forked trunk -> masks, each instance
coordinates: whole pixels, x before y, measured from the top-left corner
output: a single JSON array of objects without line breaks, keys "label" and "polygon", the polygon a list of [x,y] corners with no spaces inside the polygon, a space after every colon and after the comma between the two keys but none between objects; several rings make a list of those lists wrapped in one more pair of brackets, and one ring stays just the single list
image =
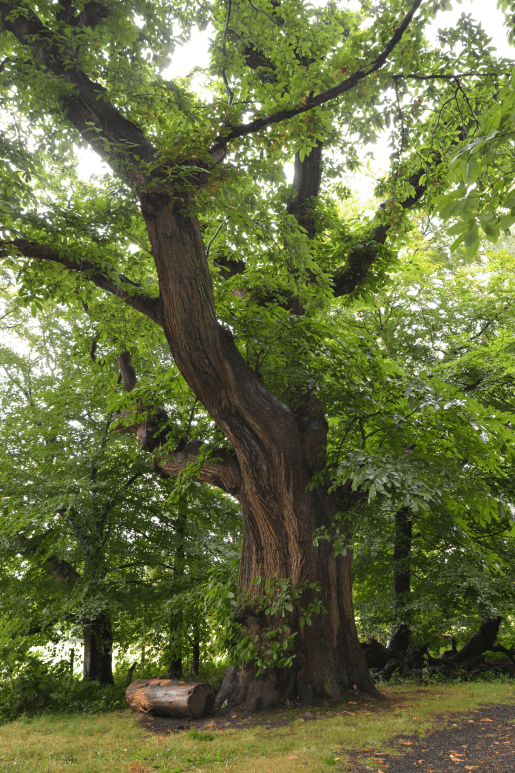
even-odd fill
[{"label": "forked trunk", "polygon": [[98,618],[84,625],[83,629],[84,641],[84,667],[83,674],[85,679],[92,679],[98,681],[102,684],[114,684],[114,680],[112,670],[112,655],[113,639],[110,621],[103,615]]},{"label": "forked trunk", "polygon": [[[187,216],[188,202],[178,203],[143,202],[162,295],[164,330],[176,363],[190,387],[232,444],[233,454],[221,449],[213,449],[200,473],[202,479],[219,486],[239,499],[243,515],[243,545],[239,585],[241,591],[247,589],[251,597],[261,592],[252,579],[289,578],[294,586],[306,582],[316,582],[320,588],[319,597],[328,614],[313,615],[312,624],[299,628],[300,609],[291,619],[295,656],[293,668],[269,668],[258,677],[253,663],[229,672],[219,696],[219,701],[246,706],[250,710],[270,708],[290,697],[306,703],[325,698],[333,698],[349,687],[376,694],[367,670],[355,627],[351,596],[351,555],[336,557],[327,541],[313,546],[314,532],[321,526],[329,527],[337,507],[324,490],[307,491],[313,473],[322,468],[327,440],[327,427],[321,405],[307,392],[294,398],[296,414],[268,390],[240,355],[231,335],[216,322],[211,280],[196,218]],[[198,452],[198,444],[190,443],[171,459],[156,459],[153,465],[163,475],[178,475],[179,465]],[[264,640],[272,622],[249,616],[248,625],[254,635]]]}]

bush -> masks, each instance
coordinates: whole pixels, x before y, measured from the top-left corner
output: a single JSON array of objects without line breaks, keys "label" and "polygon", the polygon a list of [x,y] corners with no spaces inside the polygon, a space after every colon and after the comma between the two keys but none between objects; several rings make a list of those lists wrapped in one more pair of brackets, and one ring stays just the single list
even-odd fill
[{"label": "bush", "polygon": [[11,721],[23,715],[32,716],[37,714],[67,711],[91,713],[125,706],[124,685],[104,686],[92,680],[84,681],[77,676],[69,675],[69,660],[50,663],[31,655],[23,662],[18,664],[10,670],[0,671],[0,723]]}]

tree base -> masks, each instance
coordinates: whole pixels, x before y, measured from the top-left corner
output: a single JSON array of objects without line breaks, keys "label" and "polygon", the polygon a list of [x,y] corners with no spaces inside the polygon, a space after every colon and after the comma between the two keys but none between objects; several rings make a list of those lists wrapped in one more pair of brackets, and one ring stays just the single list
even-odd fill
[{"label": "tree base", "polygon": [[334,680],[313,679],[309,681],[301,680],[293,668],[287,669],[269,669],[256,676],[252,667],[244,666],[238,668],[229,668],[216,699],[216,708],[236,707],[240,710],[249,712],[270,711],[291,701],[305,705],[310,705],[325,700],[333,700],[345,694],[362,692],[377,698],[381,697],[367,671],[358,679],[351,685],[340,685]]}]

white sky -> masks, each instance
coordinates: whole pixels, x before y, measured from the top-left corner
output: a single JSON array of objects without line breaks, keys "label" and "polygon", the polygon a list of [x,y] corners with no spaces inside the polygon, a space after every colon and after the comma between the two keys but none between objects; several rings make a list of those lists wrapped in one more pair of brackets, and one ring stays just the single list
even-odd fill
[{"label": "white sky", "polygon": [[[439,13],[435,21],[427,30],[427,38],[435,40],[438,28],[453,27],[462,13],[471,14],[475,20],[479,21],[490,37],[499,54],[511,58],[515,58],[515,48],[507,44],[506,29],[503,25],[504,15],[497,9],[495,0],[464,0],[461,4],[454,0],[453,10]],[[194,30],[190,43],[176,50],[171,66],[165,71],[165,78],[185,77],[194,67],[207,67],[209,60],[208,50],[210,34],[209,30],[202,32]],[[83,150],[80,154],[78,174],[88,181],[91,175],[107,171],[108,167],[102,164],[99,158],[93,151]],[[374,147],[377,169],[388,168],[390,150],[385,136],[384,142],[380,142]]]}]

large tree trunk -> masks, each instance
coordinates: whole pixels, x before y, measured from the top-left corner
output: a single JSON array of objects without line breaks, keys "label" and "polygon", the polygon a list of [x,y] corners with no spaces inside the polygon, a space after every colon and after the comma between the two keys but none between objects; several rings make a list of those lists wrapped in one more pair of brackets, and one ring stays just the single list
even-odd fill
[{"label": "large tree trunk", "polygon": [[[358,640],[354,620],[351,592],[351,553],[336,558],[328,542],[321,542],[317,548],[313,544],[312,532],[327,521],[322,503],[316,501],[316,496],[297,491],[299,500],[305,499],[303,515],[304,533],[299,535],[291,520],[291,511],[284,514],[279,510],[264,522],[258,521],[250,508],[245,509],[244,541],[239,583],[241,591],[248,588],[252,594],[258,594],[260,586],[251,584],[252,577],[272,578],[276,571],[281,577],[291,577],[295,584],[313,580],[319,584],[320,591],[304,594],[304,604],[317,595],[328,613],[313,615],[311,625],[298,628],[298,608],[291,617],[287,634],[295,631],[295,660],[292,669],[269,669],[256,677],[256,667],[251,663],[228,672],[217,699],[220,704],[227,700],[229,705],[244,705],[247,710],[268,710],[290,698],[306,703],[339,696],[343,691],[354,687],[369,693],[375,693]],[[274,626],[274,621],[260,618],[251,611],[244,622],[251,636],[265,637],[267,631]],[[271,565],[270,556],[275,557],[276,563]]]},{"label": "large tree trunk", "polygon": [[112,652],[113,642],[112,631],[110,622],[104,614],[98,618],[84,625],[83,629],[84,641],[84,663],[83,674],[85,679],[93,679],[103,684],[114,684],[114,680],[112,670]]},{"label": "large tree trunk", "polygon": [[[292,696],[306,703],[325,698],[333,698],[349,687],[375,694],[356,633],[351,596],[351,554],[335,557],[329,544],[323,540],[316,548],[313,543],[314,531],[323,526],[330,527],[337,506],[324,490],[307,491],[313,473],[322,466],[326,443],[327,425],[319,404],[309,394],[299,397],[297,415],[266,389],[255,372],[246,365],[230,335],[216,321],[210,276],[196,218],[186,216],[187,203],[142,201],[162,292],[163,325],[174,359],[195,394],[230,441],[236,457],[233,465],[212,464],[220,486],[240,499],[243,516],[243,542],[239,588],[257,596],[261,588],[251,582],[253,578],[290,578],[294,585],[308,581],[318,583],[320,599],[328,614],[315,616],[311,625],[297,631],[295,642],[296,656],[294,669],[270,670],[257,677],[252,663],[229,673],[220,693],[220,700],[254,709],[267,709]],[[161,474],[176,475],[176,459],[155,462]],[[253,620],[251,625],[265,633],[269,623]]]}]

